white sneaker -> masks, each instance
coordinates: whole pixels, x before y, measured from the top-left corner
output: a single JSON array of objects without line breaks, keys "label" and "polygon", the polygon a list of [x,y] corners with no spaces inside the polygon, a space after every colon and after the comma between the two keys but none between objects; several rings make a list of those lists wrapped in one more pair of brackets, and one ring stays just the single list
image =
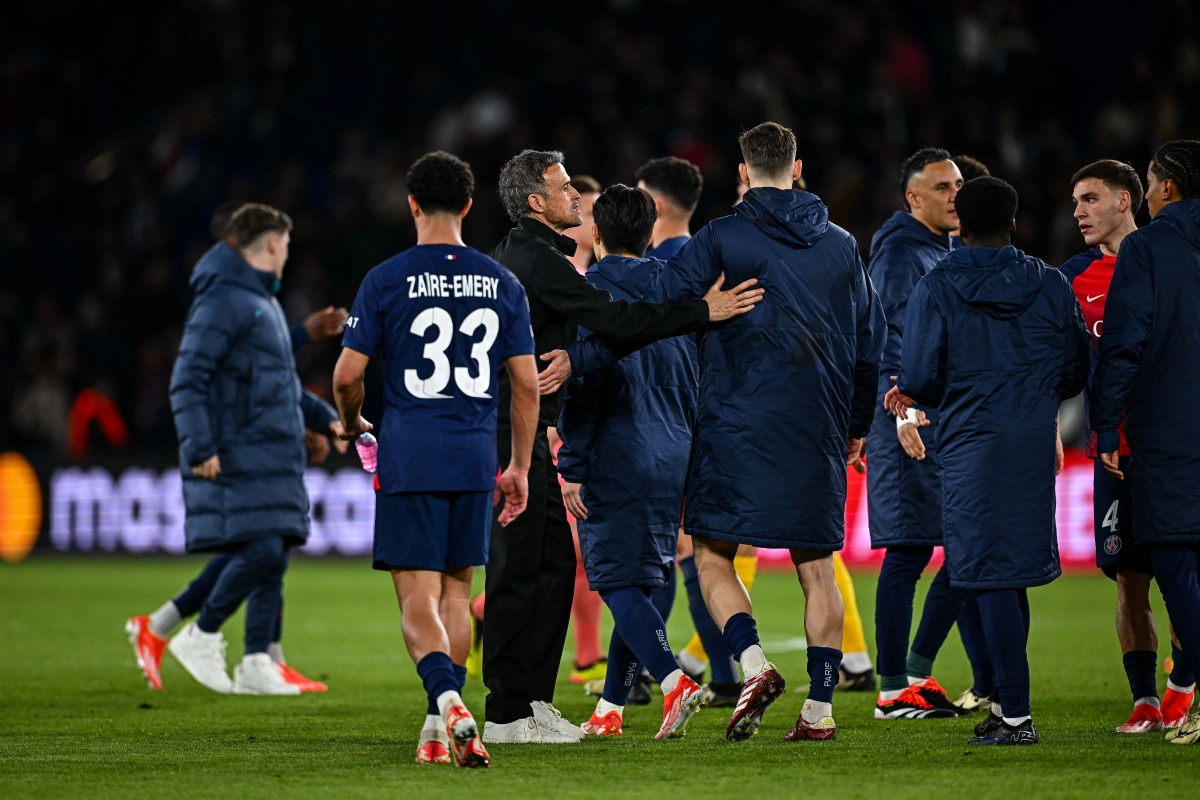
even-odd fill
[{"label": "white sneaker", "polygon": [[245,654],[243,661],[235,669],[232,693],[242,695],[297,695],[301,693],[300,687],[285,681],[279,667],[267,653]]},{"label": "white sneaker", "polygon": [[225,658],[226,642],[221,632],[209,633],[200,630],[195,622],[191,622],[170,641],[167,648],[192,676],[201,684],[217,693],[228,694],[233,690],[233,684],[228,675]]},{"label": "white sneaker", "polygon": [[571,723],[562,717],[561,713],[551,704],[545,701],[533,701],[531,705],[534,718],[539,727],[571,736],[577,739],[582,739],[586,735],[582,728]]},{"label": "white sneaker", "polygon": [[485,723],[482,740],[486,744],[549,743],[578,743],[581,739],[540,725],[533,716],[526,718],[508,723],[498,724],[489,721]]}]

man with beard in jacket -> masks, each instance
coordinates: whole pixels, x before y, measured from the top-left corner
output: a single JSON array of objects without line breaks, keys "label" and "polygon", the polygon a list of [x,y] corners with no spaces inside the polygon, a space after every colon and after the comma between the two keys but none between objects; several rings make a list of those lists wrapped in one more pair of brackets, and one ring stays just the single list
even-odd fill
[{"label": "man with beard in jacket", "polygon": [[[940,474],[935,443],[936,410],[928,407],[911,408],[906,418],[877,413],[867,439],[869,520],[872,548],[886,548],[878,583],[875,617],[880,692],[874,715],[878,719],[914,719],[956,717],[960,712],[932,675],[932,663],[962,607],[965,591],[951,589],[945,564],[940,569],[926,597],[917,636],[908,652],[915,588],[936,547],[943,545]],[[902,165],[901,184],[906,211],[896,211],[872,239],[869,273],[885,312],[888,335],[878,374],[878,397],[880,403],[899,371],[906,307],[914,285],[950,252],[950,232],[960,227],[954,203],[963,179],[948,150],[930,147],[915,152]]]},{"label": "man with beard in jacket", "polygon": [[955,199],[965,247],[952,252],[918,283],[908,303],[899,382],[886,396],[886,407],[900,418],[916,403],[938,409],[936,436],[942,475],[945,552],[951,587],[976,591],[999,699],[988,719],[976,726],[974,744],[1026,745],[1039,741],[1030,714],[1027,642],[1030,615],[1025,589],[1050,583],[1060,574],[1055,523],[1055,461],[1058,404],[1083,390],[1089,367],[1089,339],[1074,293],[1063,274],[1010,246],[1017,204],[1016,190],[1002,180],[985,176],[964,184]]},{"label": "man with beard in jacket", "polygon": [[[1149,547],[1151,564],[1184,655],[1190,665],[1200,664],[1200,464],[1195,442],[1200,441],[1200,420],[1188,404],[1179,402],[1200,392],[1200,335],[1197,330],[1200,302],[1200,141],[1183,140],[1166,143],[1157,150],[1148,168],[1146,199],[1152,219],[1149,225],[1127,235],[1121,243],[1107,301],[1099,356],[1091,386],[1090,420],[1103,466],[1114,477],[1130,480],[1135,544]],[[1200,714],[1192,713],[1181,727],[1169,731],[1168,738],[1179,744],[1200,743]],[[1121,462],[1119,429],[1123,410],[1130,457],[1128,466]]]},{"label": "man with beard in jacket", "polygon": [[826,206],[814,195],[790,187],[802,172],[793,132],[771,121],[742,133],[740,175],[751,187],[732,215],[708,223],[662,271],[663,297],[700,298],[723,274],[731,284],[755,278],[767,292],[756,313],[707,329],[700,346],[701,377],[699,407],[687,483],[684,528],[693,536],[694,556],[705,603],[727,647],[742,667],[744,684],[726,733],[728,740],[746,739],[756,732],[766,709],[783,694],[786,683],[760,647],[750,599],[733,565],[738,544],[789,549],[804,593],[810,693],[788,740],[833,738],[832,698],[841,660],[843,606],[834,577],[832,553],[843,546],[847,464],[859,456],[874,413],[878,361],[885,339],[883,313],[852,236],[829,222]]}]

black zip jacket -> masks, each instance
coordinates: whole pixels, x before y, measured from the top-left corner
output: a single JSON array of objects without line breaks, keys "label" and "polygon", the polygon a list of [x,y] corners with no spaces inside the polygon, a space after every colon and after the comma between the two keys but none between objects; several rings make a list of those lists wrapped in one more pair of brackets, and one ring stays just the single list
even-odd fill
[{"label": "black zip jacket", "polygon": [[[654,304],[613,300],[608,292],[593,286],[577,272],[567,256],[575,253],[576,242],[544,224],[525,216],[489,255],[512,272],[526,290],[537,355],[564,348],[576,340],[578,324],[616,343],[637,340],[643,343],[702,330],[708,320],[708,304],[701,298]],[[553,425],[557,420],[566,386],[555,393],[541,398],[539,427]],[[510,412],[511,390],[506,371],[500,373],[499,422],[507,426]],[[539,372],[549,364],[538,359]]]}]

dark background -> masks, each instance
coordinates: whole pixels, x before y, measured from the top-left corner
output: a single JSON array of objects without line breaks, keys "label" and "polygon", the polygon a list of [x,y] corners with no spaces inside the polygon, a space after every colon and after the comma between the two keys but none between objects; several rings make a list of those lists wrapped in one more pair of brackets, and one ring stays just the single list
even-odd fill
[{"label": "dark background", "polygon": [[[1021,192],[1017,245],[1056,264],[1083,247],[1071,216],[1069,176],[1099,156],[1128,160],[1143,173],[1155,147],[1168,139],[1200,135],[1200,61],[1196,10],[1189,2],[833,2],[713,3],[637,0],[547,5],[511,2],[328,2],[317,4],[192,0],[152,7],[94,3],[29,11],[0,28],[0,377],[0,449],[17,448],[40,460],[65,454],[68,414],[81,389],[94,388],[114,400],[131,430],[124,458],[169,458],[176,445],[166,389],[190,294],[186,279],[209,242],[208,215],[225,199],[259,200],[285,209],[297,223],[280,301],[293,322],[330,303],[349,306],[365,271],[414,241],[403,185],[407,166],[427,149],[448,149],[470,161],[477,176],[475,204],[464,231],[467,243],[488,251],[509,227],[494,190],[499,166],[522,147],[563,149],[569,171],[594,175],[603,184],[627,181],[646,158],[675,153],[701,165],[707,186],[692,229],[727,212],[735,197],[738,131],[770,118],[794,128],[809,187],[825,200],[833,221],[853,232],[866,256],[871,234],[899,205],[898,164],[917,147],[935,145],[979,157]],[[326,396],[339,344],[330,340],[298,353],[303,382]],[[92,455],[112,455],[94,434]]]}]

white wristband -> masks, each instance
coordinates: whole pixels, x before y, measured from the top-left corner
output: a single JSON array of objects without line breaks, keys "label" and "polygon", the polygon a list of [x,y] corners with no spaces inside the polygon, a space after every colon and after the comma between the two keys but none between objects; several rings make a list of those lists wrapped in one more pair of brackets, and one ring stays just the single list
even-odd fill
[{"label": "white wristband", "polygon": [[916,425],[918,421],[916,410],[911,407],[907,409],[906,416],[902,417],[898,416],[896,418],[896,423],[898,432],[903,425],[910,424]]}]

